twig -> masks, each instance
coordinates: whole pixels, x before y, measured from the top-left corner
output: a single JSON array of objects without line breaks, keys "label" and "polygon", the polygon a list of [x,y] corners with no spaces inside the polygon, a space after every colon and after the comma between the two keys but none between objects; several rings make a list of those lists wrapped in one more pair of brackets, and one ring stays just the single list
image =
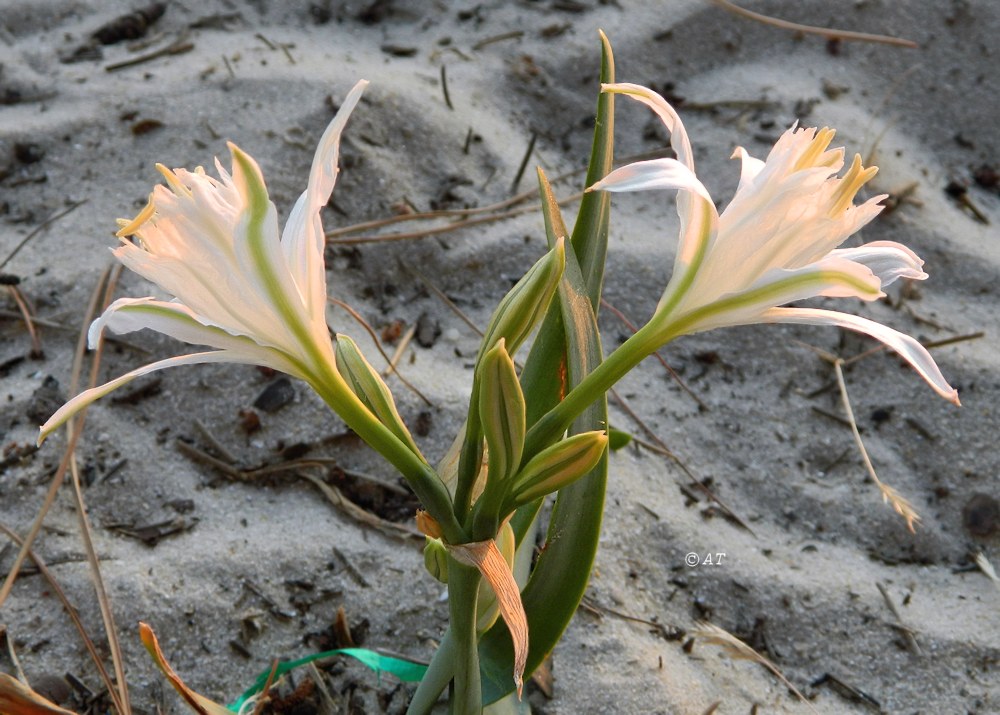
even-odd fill
[{"label": "twig", "polygon": [[16,285],[9,285],[7,288],[19,308],[32,343],[32,356],[42,357],[43,353],[39,335],[35,327],[35,322],[32,314],[22,294]]},{"label": "twig", "polygon": [[842,369],[844,362],[841,358],[836,358],[833,363],[838,386],[844,407],[855,442],[859,450],[868,473],[881,492],[884,500],[892,504],[894,510],[904,518],[911,533],[915,533],[914,522],[919,521],[920,517],[910,502],[899,494],[894,488],[884,483],[878,478],[860,435],[848,395]]},{"label": "twig", "polygon": [[648,448],[655,446],[657,452],[666,457],[679,467],[690,480],[692,486],[700,491],[710,500],[719,506],[727,516],[753,536],[757,536],[746,522],[740,517],[711,490],[696,477],[686,465],[632,409],[616,390],[612,388],[608,392],[617,402],[620,407],[626,412],[654,443],[654,445],[648,445],[638,440],[636,442]]},{"label": "twig", "polygon": [[[127,681],[124,668],[124,659],[110,602],[101,573],[99,559],[93,544],[93,538],[83,494],[80,476],[74,449],[69,451],[71,477],[83,544],[88,560],[113,665],[121,708],[120,715],[132,715]],[[91,311],[81,328],[80,338],[74,358],[74,379],[71,383],[71,391],[76,392],[76,378],[85,353],[87,330],[95,311]],[[111,303],[122,268],[118,267],[109,273],[101,301],[102,310]],[[88,387],[92,388],[97,384],[101,359],[103,354],[103,340],[99,340],[92,358]],[[82,411],[67,424],[67,432],[72,442],[77,434],[82,434],[86,411]]]},{"label": "twig", "polygon": [[519,184],[522,178],[534,149],[537,138],[537,132],[532,132],[528,145],[514,178],[510,190],[512,194],[516,193]]},{"label": "twig", "polygon": [[88,199],[74,203],[62,211],[57,213],[46,219],[22,239],[7,256],[0,265],[0,271],[12,260],[28,241],[29,241],[50,225],[73,211],[77,208],[86,203]]},{"label": "twig", "polygon": [[[84,646],[89,654],[114,704],[116,710],[120,713],[122,709],[114,685],[94,642],[80,618],[80,614],[69,600],[64,590],[43,560],[33,549],[28,548],[28,557],[34,562],[38,570],[47,581],[56,595],[79,634]],[[24,543],[20,537],[11,529],[4,524],[0,524],[0,529],[15,543],[19,545]]]},{"label": "twig", "polygon": [[520,30],[515,30],[486,38],[476,43],[472,47],[472,49],[478,51],[489,45],[494,43],[511,39],[519,39],[524,35],[524,31]]},{"label": "twig", "polygon": [[753,661],[765,667],[773,674],[807,706],[812,712],[818,713],[809,701],[782,673],[769,659],[758,653],[748,645],[725,630],[709,622],[699,621],[696,628],[691,634],[709,644],[720,646],[733,658]]},{"label": "twig", "polygon": [[915,654],[919,654],[921,652],[914,635],[914,630],[905,624],[900,613],[886,587],[880,582],[875,583],[886,604],[894,616],[897,622],[894,626],[903,634],[906,641],[908,649]]},{"label": "twig", "polygon": [[399,341],[386,369],[383,373],[383,376],[387,376],[388,373],[396,370],[398,364],[406,350],[409,346],[416,333],[417,327],[415,322],[403,335]]},{"label": "twig", "polygon": [[667,626],[662,623],[621,612],[611,608],[602,605],[585,596],[582,603],[586,603],[589,608],[596,612],[609,614],[624,620],[649,626],[667,640],[672,640],[674,635]]},{"label": "twig", "polygon": [[475,333],[482,338],[483,332],[452,300],[439,288],[426,277],[423,273],[413,266],[401,263],[400,265],[407,271],[417,278],[430,290],[458,317]]},{"label": "twig", "polygon": [[[436,220],[449,217],[462,218],[496,213],[537,197],[537,190],[527,190],[507,199],[482,207],[463,209],[448,209],[424,212],[401,214],[359,223],[326,231],[325,235],[327,239],[333,239],[341,236],[384,227],[401,222]],[[664,156],[664,148],[623,157],[616,160],[617,164]],[[555,184],[586,173],[587,166],[552,177],[550,183]],[[410,238],[423,236],[418,231],[405,237]],[[460,228],[464,225],[476,225],[457,222],[452,228]],[[582,193],[564,200],[566,202],[579,198]],[[498,217],[500,218],[518,215],[514,213]],[[328,241],[332,243],[345,243],[342,241]],[[366,242],[374,239],[367,237]]]},{"label": "twig", "polygon": [[106,66],[105,71],[111,72],[141,64],[164,56],[182,54],[190,51],[194,49],[194,44],[186,39],[186,37],[182,35],[171,44],[146,54]]},{"label": "twig", "polygon": [[222,459],[233,465],[239,460],[223,445],[200,419],[194,418],[194,424],[203,437]]},{"label": "twig", "polygon": [[[69,468],[72,455],[79,437],[79,432],[72,432],[59,465],[54,473],[47,492],[31,527],[28,532],[0,590],[0,606],[2,606],[9,594],[31,547],[54,500]],[[98,298],[101,288],[109,278],[111,269],[107,268],[102,274],[93,292],[85,314],[84,325],[89,325],[92,316],[96,310]],[[75,360],[73,383],[77,380],[79,366]],[[78,340],[77,353],[82,355],[82,347],[85,343]]]},{"label": "twig", "polygon": [[727,0],[711,0],[721,7],[734,14],[772,26],[780,28],[808,34],[815,34],[834,40],[869,42],[885,44],[910,48],[917,48],[918,44],[909,40],[883,35],[825,28],[796,23],[772,17],[751,11],[738,6]]},{"label": "twig", "polygon": [[447,80],[446,65],[442,64],[440,71],[441,82],[445,103],[450,110],[454,111],[454,107],[451,101],[448,88]]}]

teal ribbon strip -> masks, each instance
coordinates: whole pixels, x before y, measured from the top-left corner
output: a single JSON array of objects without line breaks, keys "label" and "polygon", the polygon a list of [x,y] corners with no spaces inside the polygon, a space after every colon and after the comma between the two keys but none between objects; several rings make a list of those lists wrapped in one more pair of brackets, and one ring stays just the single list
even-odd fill
[{"label": "teal ribbon strip", "polygon": [[[318,653],[297,660],[279,663],[274,675],[276,679],[296,668],[309,663],[336,655],[347,655],[357,660],[379,675],[388,672],[404,682],[419,682],[427,671],[427,666],[422,664],[381,654],[371,650],[359,648],[345,648]],[[264,687],[271,674],[271,667],[259,674],[251,687],[247,690],[234,702],[226,707],[230,710],[238,713],[245,702],[260,692]]]}]

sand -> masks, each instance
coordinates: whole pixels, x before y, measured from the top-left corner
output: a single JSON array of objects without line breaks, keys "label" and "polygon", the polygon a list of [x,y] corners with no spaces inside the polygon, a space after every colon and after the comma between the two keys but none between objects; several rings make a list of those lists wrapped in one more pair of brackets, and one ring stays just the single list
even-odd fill
[{"label": "sand", "polygon": [[[768,670],[689,639],[699,618],[725,628],[771,659],[820,713],[987,713],[1000,711],[1000,592],[972,562],[978,552],[1000,565],[996,515],[968,528],[968,505],[996,503],[1000,245],[997,185],[1000,7],[988,0],[747,3],[758,11],[800,22],[907,37],[920,48],[825,41],[741,19],[708,2],[176,2],[147,27],[144,39],[88,48],[91,33],[129,8],[113,1],[5,0],[0,18],[0,261],[49,218],[75,207],[40,230],[3,266],[40,320],[43,357],[30,358],[31,341],[6,290],[2,303],[0,521],[22,535],[30,528],[66,442],[62,436],[17,460],[35,438],[37,422],[67,397],[74,347],[87,302],[110,258],[115,217],[132,217],[159,176],[152,165],[208,166],[231,139],[259,161],[282,216],[305,185],[314,143],[350,87],[361,77],[373,83],[346,130],[341,177],[325,219],[328,229],[392,215],[405,205],[417,210],[484,206],[506,199],[532,134],[537,137],[531,161],[553,175],[580,169],[588,154],[602,27],[614,44],[619,80],[647,84],[675,99],[693,141],[699,174],[722,207],[740,175],[729,155],[740,144],[759,157],[790,123],[838,128],[838,142],[881,166],[871,190],[905,196],[895,209],[863,230],[863,240],[901,240],[925,258],[930,279],[870,306],[844,300],[835,304],[931,341],[983,333],[933,350],[944,373],[961,391],[961,410],[942,401],[893,355],[879,352],[847,368],[846,381],[863,436],[881,478],[907,496],[922,516],[915,535],[878,496],[844,423],[831,367],[804,344],[850,358],[874,343],[825,328],[754,326],[683,338],[663,352],[697,400],[650,359],[618,386],[630,408],[750,529],[736,523],[699,493],[676,462],[631,446],[613,455],[605,526],[587,600],[552,656],[552,699],[529,686],[536,713],[811,713]],[[420,543],[384,534],[344,516],[307,482],[289,474],[240,483],[178,450],[178,440],[206,450],[209,431],[243,469],[278,462],[298,443],[343,467],[395,483],[391,468],[364,448],[303,384],[250,435],[242,416],[275,377],[246,366],[201,366],[148,377],[127,402],[106,400],[92,408],[77,451],[95,544],[125,651],[128,682],[137,713],[185,711],[140,645],[135,623],[150,622],[175,668],[201,693],[228,703],[276,658],[315,653],[341,606],[365,645],[428,659],[447,619],[442,587],[423,570]],[[409,241],[329,248],[328,289],[376,326],[423,324],[427,347],[412,343],[399,367],[433,405],[392,381],[404,419],[425,425],[419,443],[432,458],[442,455],[462,419],[478,338],[403,265],[418,268],[480,326],[497,300],[544,248],[540,214]],[[606,298],[637,322],[648,317],[667,279],[677,234],[671,196],[644,194],[614,198]],[[95,691],[101,684],[75,630],[40,575],[23,575],[0,612],[26,674],[37,685],[70,673]],[[61,490],[36,544],[98,643],[104,640],[69,485]],[[408,690],[344,660],[333,679],[338,701],[358,712],[402,712]],[[185,348],[145,332],[107,346],[100,368],[101,380]],[[618,102],[618,156],[662,148],[666,136],[643,108]],[[171,532],[151,547],[126,531],[163,521]],[[600,320],[609,347],[629,332],[607,309]],[[151,286],[125,273],[116,295],[146,296]],[[612,422],[649,440],[627,413],[613,405]],[[170,46],[176,51],[109,72],[112,65]],[[908,641],[878,588],[881,584],[914,637]],[[365,337],[342,310],[333,312],[335,327]],[[582,188],[576,178],[556,186],[561,197]],[[0,550],[0,572],[13,563],[14,547]],[[714,564],[686,566],[689,552]],[[517,188],[531,189],[530,169]]]}]

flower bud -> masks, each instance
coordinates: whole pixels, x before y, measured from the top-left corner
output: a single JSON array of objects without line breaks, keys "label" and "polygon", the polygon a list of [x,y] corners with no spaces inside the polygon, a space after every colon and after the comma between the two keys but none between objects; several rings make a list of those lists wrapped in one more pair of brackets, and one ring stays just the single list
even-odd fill
[{"label": "flower bud", "polygon": [[398,413],[391,392],[377,371],[370,365],[351,338],[341,334],[336,336],[336,367],[350,389],[380,421],[417,455],[421,454],[410,433]]},{"label": "flower bud", "polygon": [[506,340],[507,353],[513,355],[543,317],[559,284],[565,265],[565,240],[560,238],[555,247],[538,260],[508,293],[502,300],[491,318],[480,347],[480,361],[502,339]]},{"label": "flower bud", "polygon": [[597,465],[604,453],[608,443],[608,435],[602,431],[591,431],[572,436],[553,445],[536,455],[515,478],[512,488],[512,503],[508,508],[513,509],[545,495],[563,488],[584,475]]}]

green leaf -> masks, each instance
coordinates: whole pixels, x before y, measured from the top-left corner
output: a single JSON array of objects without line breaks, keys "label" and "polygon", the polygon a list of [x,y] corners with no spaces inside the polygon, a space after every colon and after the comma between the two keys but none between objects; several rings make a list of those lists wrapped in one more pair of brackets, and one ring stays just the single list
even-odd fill
[{"label": "green leaf", "polygon": [[633,435],[622,430],[612,427],[608,429],[609,441],[608,447],[612,451],[616,451],[625,447],[633,441]]},{"label": "green leaf", "polygon": [[[595,312],[600,301],[607,244],[609,210],[608,198],[592,193],[585,195],[574,230],[559,295],[559,306],[550,309],[521,374],[522,388],[528,400],[527,411],[529,426],[556,404],[567,387],[576,384],[603,359]],[[549,525],[547,545],[521,595],[529,623],[529,652],[526,673],[531,673],[552,650],[574,614],[587,585],[599,538],[607,473],[606,455],[590,473],[559,492]],[[480,640],[484,703],[494,702],[513,689],[509,676],[512,654],[509,636],[499,623]],[[613,97],[604,93],[599,97],[593,147],[587,179],[588,186],[607,174],[611,166]],[[600,398],[572,425],[571,434],[604,429],[607,424],[606,400]],[[543,208],[550,242],[559,237],[561,216],[543,180]],[[520,508],[511,521],[519,540],[536,514],[540,500]],[[603,48],[601,82],[614,82],[614,67],[611,47],[602,33]]]}]

